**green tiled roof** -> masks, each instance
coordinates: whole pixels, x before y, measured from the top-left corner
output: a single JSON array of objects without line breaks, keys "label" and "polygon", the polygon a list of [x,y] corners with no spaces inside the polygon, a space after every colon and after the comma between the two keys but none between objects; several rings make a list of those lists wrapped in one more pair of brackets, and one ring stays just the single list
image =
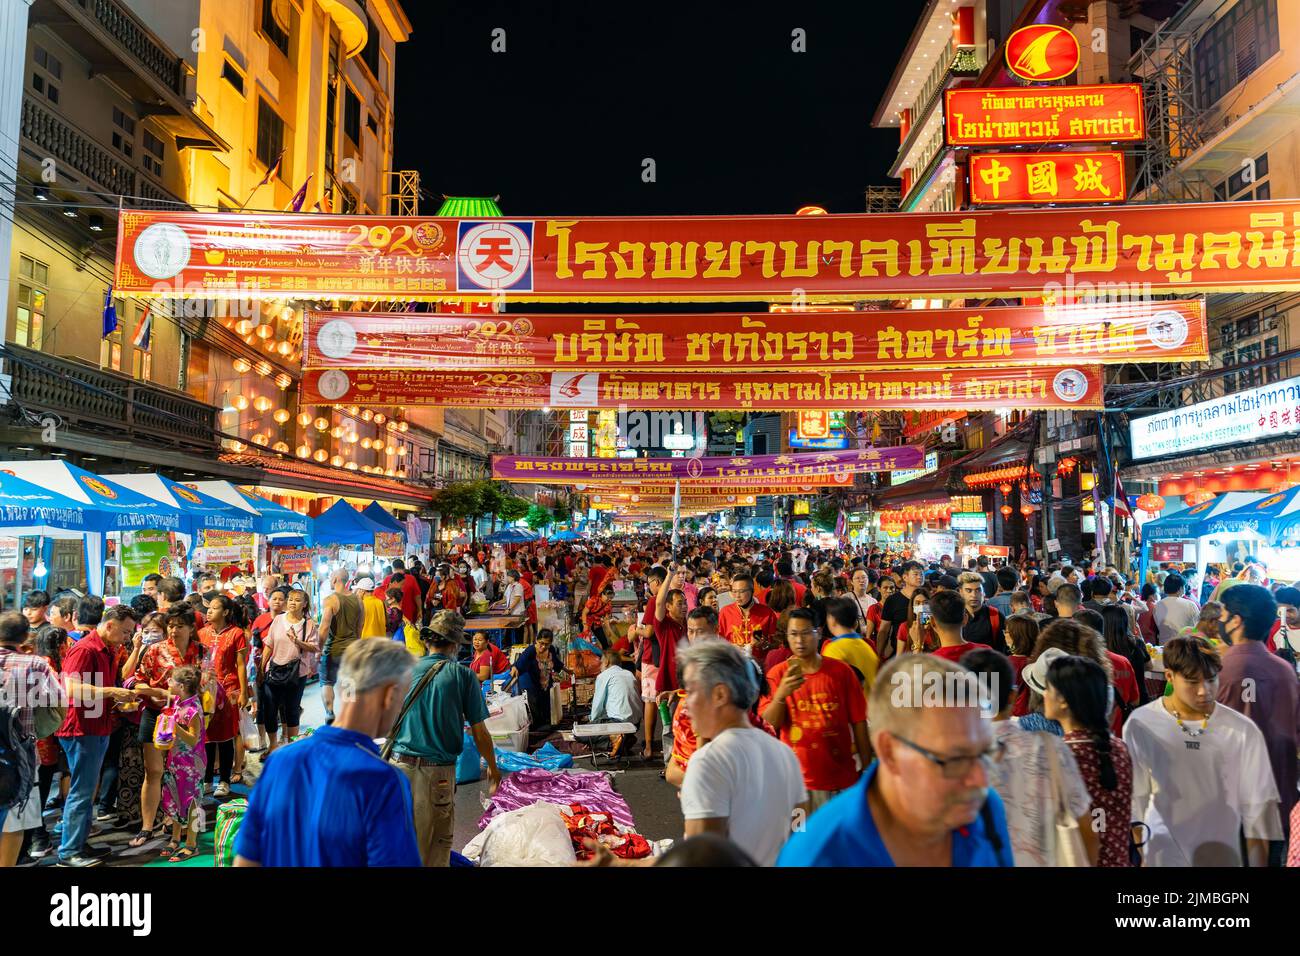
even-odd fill
[{"label": "green tiled roof", "polygon": [[491,198],[467,197],[445,197],[444,201],[436,213],[437,217],[474,219],[499,217],[503,215],[495,200]]}]

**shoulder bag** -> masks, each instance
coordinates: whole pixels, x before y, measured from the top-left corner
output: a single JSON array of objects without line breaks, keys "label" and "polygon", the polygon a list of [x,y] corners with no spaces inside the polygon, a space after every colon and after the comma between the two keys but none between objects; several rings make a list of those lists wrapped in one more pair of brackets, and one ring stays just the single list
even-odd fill
[{"label": "shoulder bag", "polygon": [[[298,654],[293,660],[283,664],[277,664],[273,660],[269,661],[264,680],[267,685],[275,687],[286,687],[292,685],[298,679],[301,651],[295,644]],[[286,622],[286,639],[294,642],[295,638],[292,631]],[[299,640],[305,639],[305,620],[302,626],[302,636],[298,637]]]},{"label": "shoulder bag", "polygon": [[390,757],[394,746],[396,735],[411,708],[420,697],[431,682],[449,661],[443,660],[434,664],[426,673],[408,696],[389,733],[380,754],[381,758],[387,761]]},{"label": "shoulder bag", "polygon": [[1051,782],[1053,793],[1055,833],[1056,839],[1054,865],[1065,867],[1090,867],[1087,850],[1082,838],[1077,819],[1070,813],[1061,773],[1056,739],[1052,737],[1047,741],[1048,759],[1050,764]]}]

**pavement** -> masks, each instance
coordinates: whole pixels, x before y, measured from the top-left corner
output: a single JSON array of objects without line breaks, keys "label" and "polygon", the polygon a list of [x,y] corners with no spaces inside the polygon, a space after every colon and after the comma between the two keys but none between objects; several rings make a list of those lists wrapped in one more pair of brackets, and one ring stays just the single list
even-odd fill
[{"label": "pavement", "polygon": [[[683,825],[677,791],[660,777],[664,765],[657,751],[651,761],[644,761],[638,756],[612,767],[603,759],[600,769],[610,773],[613,787],[626,800],[635,820],[637,831],[648,840],[681,839]],[[214,867],[213,833],[217,812],[222,802],[209,795],[204,801],[208,829],[200,837],[198,854],[183,863],[172,864],[158,855],[168,838],[157,837],[138,849],[126,846],[136,828],[110,829],[101,824],[88,841],[90,846],[108,848],[111,852],[102,866],[133,866],[150,865],[200,867]],[[456,793],[453,848],[459,852],[478,832],[477,823],[486,806],[487,784],[486,780],[459,786]],[[303,730],[324,725],[324,712],[318,683],[311,683],[304,692],[302,726]],[[246,797],[260,770],[260,755],[249,754],[246,761],[245,784],[232,786],[231,799]],[[57,861],[56,855],[52,853],[39,860],[20,859],[19,866],[53,866]],[[51,830],[61,817],[61,809],[46,810],[46,828]],[[576,757],[572,771],[591,771],[591,758]],[[541,745],[545,738],[534,735],[529,745],[530,751]],[[571,720],[567,720],[556,729],[563,730],[571,727]]]}]

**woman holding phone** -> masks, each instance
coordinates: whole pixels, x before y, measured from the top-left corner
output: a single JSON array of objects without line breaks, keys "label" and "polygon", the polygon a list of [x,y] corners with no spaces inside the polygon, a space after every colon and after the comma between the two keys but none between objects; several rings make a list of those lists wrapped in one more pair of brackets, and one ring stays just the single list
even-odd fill
[{"label": "woman holding phone", "polygon": [[922,586],[915,591],[909,604],[907,620],[900,627],[897,639],[897,646],[905,652],[928,653],[940,646],[940,641],[937,633],[931,625],[929,602],[930,591]]}]

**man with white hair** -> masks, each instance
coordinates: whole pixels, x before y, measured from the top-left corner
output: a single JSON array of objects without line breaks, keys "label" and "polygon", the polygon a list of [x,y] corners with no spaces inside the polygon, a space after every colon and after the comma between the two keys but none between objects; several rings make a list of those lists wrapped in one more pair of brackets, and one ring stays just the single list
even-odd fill
[{"label": "man with white hair", "polygon": [[398,769],[382,760],[375,739],[389,734],[409,689],[414,661],[402,643],[390,641],[358,641],[349,646],[337,674],[340,702],[336,721],[291,746],[280,748],[270,755],[252,793],[236,839],[236,866],[350,867],[419,867],[421,860],[416,844],[410,784]]},{"label": "man with white hair", "polygon": [[728,837],[763,866],[771,866],[790,833],[797,809],[806,814],[808,797],[798,759],[790,748],[751,723],[747,714],[759,696],[760,682],[756,665],[745,651],[725,640],[703,640],[681,650],[677,665],[684,676],[687,703],[696,736],[709,741],[692,755],[687,765],[680,795],[687,839],[706,832]]},{"label": "man with white hair", "polygon": [[1013,866],[1012,851],[1001,799],[989,786],[988,767],[1001,756],[990,718],[997,705],[983,698],[976,676],[958,665],[930,654],[903,654],[880,670],[869,699],[871,745],[878,759],[863,774],[858,783],[823,806],[787,844],[778,861],[780,866]]}]

